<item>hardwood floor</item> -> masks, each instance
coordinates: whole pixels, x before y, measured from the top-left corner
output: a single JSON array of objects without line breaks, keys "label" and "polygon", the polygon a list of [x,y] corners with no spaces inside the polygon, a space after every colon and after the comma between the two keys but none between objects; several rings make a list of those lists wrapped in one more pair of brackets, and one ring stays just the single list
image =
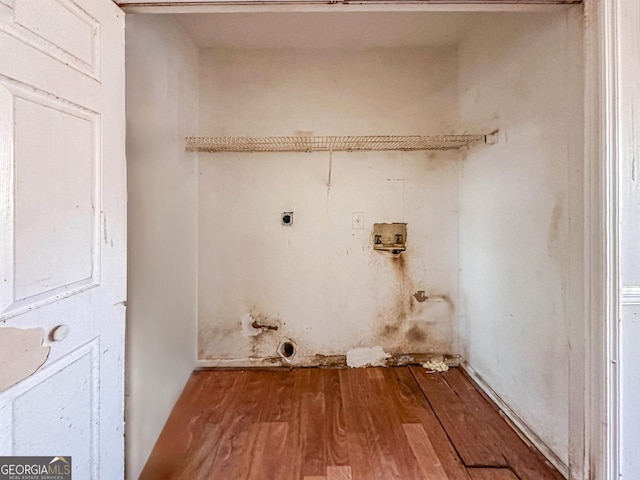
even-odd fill
[{"label": "hardwood floor", "polygon": [[335,369],[208,370],[194,372],[167,423],[140,478],[144,480],[234,480],[238,479],[299,480],[558,480],[564,478],[545,462],[541,455],[527,446],[459,369],[452,369],[442,374],[431,374],[419,367]]}]

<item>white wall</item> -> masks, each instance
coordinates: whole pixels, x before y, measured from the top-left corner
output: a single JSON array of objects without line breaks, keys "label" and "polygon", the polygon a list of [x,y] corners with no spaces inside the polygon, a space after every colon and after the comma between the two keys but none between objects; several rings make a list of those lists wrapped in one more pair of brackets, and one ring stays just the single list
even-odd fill
[{"label": "white wall", "polygon": [[[199,358],[217,364],[235,360],[240,364],[251,364],[250,357],[273,357],[280,338],[287,336],[299,345],[299,361],[313,363],[315,354],[344,354],[352,347],[380,345],[391,352],[453,353],[458,281],[457,191],[459,154],[380,152],[376,153],[333,153],[332,186],[328,187],[329,153],[231,154],[202,154],[200,159],[199,210]],[[457,63],[455,47],[431,48],[343,49],[206,49],[201,51],[201,134],[206,135],[290,135],[305,131],[319,135],[422,134],[452,132],[457,121]],[[370,235],[373,222],[408,222],[408,250],[397,260],[372,251]],[[240,316],[249,312],[264,323],[276,324],[280,330],[247,339],[241,333]],[[365,229],[352,230],[352,212],[364,212]],[[294,226],[282,227],[280,213],[294,210]],[[417,290],[425,290],[430,299],[421,304],[411,297]]]},{"label": "white wall", "polygon": [[459,51],[460,73],[460,117],[463,128],[475,130],[501,129],[498,145],[472,150],[463,164],[460,187],[460,232],[462,352],[469,365],[565,465],[568,457],[569,365],[569,327],[573,315],[580,319],[582,239],[582,108],[580,10],[570,10],[567,14],[501,15],[486,17],[461,44]]},{"label": "white wall", "polygon": [[126,64],[127,137],[129,214],[129,281],[127,325],[127,356],[128,380],[126,412],[127,479],[137,478],[174,404],[195,365],[196,357],[196,321],[197,275],[196,271],[197,229],[197,168],[195,154],[184,153],[184,137],[198,130],[198,50],[176,21],[167,17],[127,15]]}]

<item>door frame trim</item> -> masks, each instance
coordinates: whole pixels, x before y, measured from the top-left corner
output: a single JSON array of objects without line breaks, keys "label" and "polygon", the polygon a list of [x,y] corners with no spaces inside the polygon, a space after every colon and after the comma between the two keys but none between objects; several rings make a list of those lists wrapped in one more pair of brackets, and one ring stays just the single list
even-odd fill
[{"label": "door frame trim", "polygon": [[618,55],[617,46],[619,39],[617,2],[606,0],[585,0],[585,203],[585,309],[586,341],[585,362],[585,436],[583,467],[576,479],[618,479],[620,454],[619,441],[619,403],[620,399],[618,318],[620,310],[619,251],[619,211],[620,201],[618,180],[620,147],[619,143],[618,80]]},{"label": "door frame trim", "polygon": [[496,0],[492,1],[482,0],[400,0],[345,2],[337,0],[171,0],[158,2],[127,0],[122,1],[112,0],[127,13],[169,14],[188,13],[256,13],[279,12],[285,13],[294,12],[336,12],[340,13],[355,12],[526,12],[549,11],[553,9],[565,9],[572,5],[579,4],[583,0],[527,0],[520,2],[516,0]]}]

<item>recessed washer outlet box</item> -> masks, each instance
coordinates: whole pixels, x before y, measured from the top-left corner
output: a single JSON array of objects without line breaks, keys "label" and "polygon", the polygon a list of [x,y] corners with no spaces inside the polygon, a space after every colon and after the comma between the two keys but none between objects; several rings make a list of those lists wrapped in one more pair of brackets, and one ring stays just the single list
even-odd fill
[{"label": "recessed washer outlet box", "polygon": [[372,242],[374,250],[385,251],[391,252],[395,254],[400,253],[406,250],[407,230],[407,223],[377,223],[373,225],[372,238]]}]

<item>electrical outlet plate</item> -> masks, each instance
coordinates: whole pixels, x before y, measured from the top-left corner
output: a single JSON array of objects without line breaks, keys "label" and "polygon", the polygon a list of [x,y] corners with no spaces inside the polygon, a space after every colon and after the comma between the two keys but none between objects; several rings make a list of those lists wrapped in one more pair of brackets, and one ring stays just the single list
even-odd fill
[{"label": "electrical outlet plate", "polygon": [[352,229],[364,229],[364,213],[362,212],[353,212],[352,215]]}]

